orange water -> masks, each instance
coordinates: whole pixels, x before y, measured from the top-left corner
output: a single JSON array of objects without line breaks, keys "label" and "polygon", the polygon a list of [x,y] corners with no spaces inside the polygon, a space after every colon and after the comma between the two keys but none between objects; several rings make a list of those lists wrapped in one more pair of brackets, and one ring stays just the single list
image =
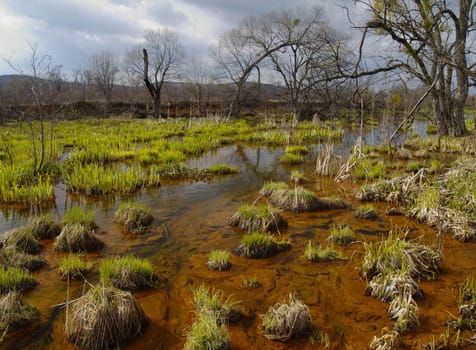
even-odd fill
[{"label": "orange water", "polygon": [[[260,329],[260,315],[276,302],[285,301],[290,293],[296,293],[310,308],[315,327],[329,334],[333,349],[365,349],[371,339],[385,327],[392,328],[393,324],[386,315],[388,305],[365,295],[365,283],[361,280],[358,269],[364,255],[363,242],[377,241],[394,225],[410,227],[410,238],[420,238],[425,244],[431,244],[436,234],[435,230],[403,217],[390,217],[385,215],[386,204],[380,203],[376,205],[380,214],[378,221],[355,219],[352,211],[359,203],[352,198],[358,184],[336,184],[330,179],[313,176],[313,156],[308,156],[308,163],[302,167],[310,181],[305,186],[323,196],[339,195],[352,206],[348,209],[306,213],[284,212],[290,227],[281,233],[292,241],[292,249],[269,259],[246,259],[232,255],[232,268],[224,272],[211,272],[206,268],[207,253],[216,248],[231,250],[236,246],[243,232],[228,225],[227,221],[240,205],[254,201],[264,181],[288,179],[290,170],[282,167],[277,160],[282,150],[250,149],[232,146],[189,162],[191,166],[206,166],[214,163],[225,162],[238,166],[239,175],[214,179],[211,183],[167,183],[159,189],[146,191],[134,197],[151,208],[155,219],[152,228],[147,234],[135,237],[122,234],[121,227],[112,222],[112,217],[121,200],[95,200],[68,197],[58,187],[56,211],[60,214],[70,205],[77,202],[95,208],[101,237],[108,247],[98,254],[91,254],[90,258],[96,262],[108,255],[129,252],[151,259],[162,284],[155,289],[134,293],[151,321],[144,333],[128,345],[126,349],[182,349],[186,339],[186,333],[194,319],[190,287],[202,284],[222,290],[239,303],[245,317],[229,326],[234,349],[317,349],[319,345],[313,345],[306,339],[283,344],[265,339]],[[450,314],[457,315],[455,299],[458,288],[467,277],[473,275],[476,267],[476,245],[458,242],[445,235],[443,252],[445,269],[437,281],[420,282],[426,298],[419,302],[421,326],[404,336],[406,347],[417,349],[444,332]],[[34,274],[40,285],[25,294],[25,299],[41,311],[41,319],[29,327],[8,334],[0,345],[1,349],[17,349],[29,346],[33,349],[75,349],[64,338],[64,313],[60,313],[53,323],[50,333],[46,329],[52,306],[66,301],[68,289],[70,299],[80,295],[84,286],[83,282],[66,283],[59,278],[57,271],[58,260],[62,256],[53,251],[51,242],[46,242],[42,254],[50,262],[47,267]],[[347,259],[339,262],[311,263],[302,258],[305,245],[309,239],[326,245],[330,225],[348,223],[357,234],[358,242],[342,249]],[[262,285],[256,289],[241,288],[242,278],[255,277]],[[92,284],[98,279],[94,273],[88,277]],[[171,234],[164,236],[162,228],[166,226]]]}]

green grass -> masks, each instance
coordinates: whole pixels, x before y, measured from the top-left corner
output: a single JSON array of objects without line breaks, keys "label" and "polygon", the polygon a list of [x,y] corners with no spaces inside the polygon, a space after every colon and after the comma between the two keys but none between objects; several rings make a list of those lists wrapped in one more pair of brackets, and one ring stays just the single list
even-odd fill
[{"label": "green grass", "polygon": [[136,290],[154,287],[158,280],[153,267],[150,261],[128,255],[121,257],[114,257],[101,260],[99,271],[101,279],[106,285],[111,285],[117,288],[125,290]]},{"label": "green grass", "polygon": [[307,182],[307,180],[302,172],[295,170],[291,171],[290,180],[291,181],[296,184],[301,184]]},{"label": "green grass", "polygon": [[33,277],[30,273],[22,269],[16,268],[5,268],[0,266],[0,293],[7,293],[11,291],[17,291],[19,292],[33,288],[37,283]]},{"label": "green grass", "polygon": [[241,312],[235,306],[239,303],[229,298],[225,298],[222,291],[213,289],[209,290],[203,284],[198,287],[192,289],[193,301],[197,314],[206,314],[213,315],[216,320],[220,323],[231,322],[236,321],[241,316]]},{"label": "green grass", "polygon": [[73,225],[77,224],[82,225],[88,229],[92,230],[92,229],[96,228],[95,219],[95,212],[91,209],[87,209],[89,208],[84,209],[78,206],[74,206],[67,209],[64,214],[63,221],[65,225]]},{"label": "green grass", "polygon": [[210,270],[219,271],[223,271],[228,269],[232,266],[229,260],[230,254],[228,251],[222,250],[213,250],[208,254],[208,258],[207,265]]},{"label": "green grass", "polygon": [[55,238],[54,249],[61,252],[74,252],[78,253],[90,251],[96,251],[104,248],[106,244],[94,235],[92,229],[78,223],[76,224],[65,224],[60,234]]},{"label": "green grass", "polygon": [[261,284],[255,276],[247,278],[244,278],[243,276],[241,277],[242,281],[241,286],[244,288],[259,288]]},{"label": "green grass", "polygon": [[407,171],[415,173],[416,172],[422,167],[418,162],[409,162],[406,167]]},{"label": "green grass", "polygon": [[285,148],[285,153],[288,154],[305,155],[309,153],[309,151],[307,147],[305,146],[296,145],[294,146],[289,146]]},{"label": "green grass", "polygon": [[284,182],[265,182],[263,186],[260,191],[260,194],[264,196],[269,196],[276,192],[289,189],[289,186]]},{"label": "green grass", "polygon": [[320,209],[328,209],[324,203],[318,199],[314,192],[308,190],[301,186],[298,186],[292,189],[276,191],[273,191],[269,199],[270,203],[284,210],[289,210],[293,211],[300,212],[314,211]]},{"label": "green grass", "polygon": [[187,333],[187,339],[183,349],[188,350],[225,350],[232,349],[230,337],[229,333],[225,325],[221,324],[216,318],[215,315],[207,313],[200,313]]},{"label": "green grass", "polygon": [[359,205],[356,209],[354,213],[355,218],[371,219],[375,219],[379,216],[378,215],[376,208],[371,204],[366,204],[362,205]]},{"label": "green grass", "polygon": [[355,241],[355,234],[351,228],[347,225],[337,225],[339,226],[335,226],[331,227],[329,239],[332,243],[343,246],[348,245]]},{"label": "green grass", "polygon": [[59,271],[60,275],[66,278],[72,279],[76,279],[82,277],[89,272],[92,268],[92,262],[83,260],[79,255],[75,254],[70,254],[60,260]]},{"label": "green grass", "polygon": [[385,178],[387,170],[383,161],[374,162],[374,161],[368,158],[361,158],[356,162],[355,169],[355,177],[358,179],[364,179],[368,181],[380,179]]},{"label": "green grass", "polygon": [[126,202],[121,204],[119,208],[116,212],[114,216],[114,221],[123,225],[124,225],[125,231],[134,234],[141,234],[147,231],[148,225],[149,227],[153,220],[150,209],[139,203],[134,203]]},{"label": "green grass", "polygon": [[238,255],[249,258],[265,258],[274,255],[279,252],[289,249],[291,245],[289,241],[283,240],[278,241],[273,237],[267,234],[255,233],[248,233],[241,238],[239,245],[235,249],[235,251]]},{"label": "green grass", "polygon": [[304,162],[304,156],[303,156],[299,154],[289,153],[287,153],[280,157],[279,161],[284,164],[292,165],[296,165],[301,164]]},{"label": "green grass", "polygon": [[217,164],[207,168],[207,172],[212,175],[223,175],[236,174],[238,171],[236,167],[227,165],[228,164]]},{"label": "green grass", "polygon": [[305,258],[312,262],[321,262],[341,260],[343,259],[343,254],[332,247],[326,247],[324,248],[319,245],[314,245],[310,240],[305,249],[304,254]]},{"label": "green grass", "polygon": [[250,205],[246,204],[241,206],[231,218],[229,224],[233,226],[238,226],[242,229],[246,230],[249,232],[261,232],[278,231],[282,228],[287,227],[287,220],[281,215],[280,211],[267,204],[255,205]]}]

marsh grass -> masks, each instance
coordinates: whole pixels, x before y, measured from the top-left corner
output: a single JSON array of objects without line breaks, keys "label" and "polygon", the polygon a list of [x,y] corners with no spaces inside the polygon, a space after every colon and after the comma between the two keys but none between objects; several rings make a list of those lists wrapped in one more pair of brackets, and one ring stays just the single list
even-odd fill
[{"label": "marsh grass", "polygon": [[23,269],[11,267],[11,268],[0,267],[0,293],[7,293],[11,291],[15,291],[19,292],[33,288],[37,283],[33,277],[30,273]]},{"label": "marsh grass", "polygon": [[319,245],[315,245],[309,240],[304,252],[304,257],[308,260],[312,262],[323,262],[341,260],[343,259],[343,254],[332,247],[326,247],[324,248]]},{"label": "marsh grass", "polygon": [[147,208],[143,205],[138,203],[122,203],[118,210],[116,212],[114,216],[114,221],[123,225],[124,225],[125,231],[130,233],[137,234],[141,234],[147,231],[148,226],[152,223],[153,217],[151,214],[151,210]]},{"label": "marsh grass", "polygon": [[39,240],[52,239],[56,237],[61,231],[61,225],[54,221],[51,215],[46,214],[39,216],[35,217],[29,220],[28,227],[31,231],[34,237]]},{"label": "marsh grass", "polygon": [[241,286],[244,288],[258,288],[262,285],[261,284],[255,276],[247,278],[244,278],[242,275],[241,277],[242,281]]},{"label": "marsh grass", "polygon": [[73,206],[65,211],[63,221],[65,225],[73,225],[77,224],[81,225],[87,229],[94,230],[97,226],[94,221],[95,217],[95,212],[91,209],[84,209],[78,206]]},{"label": "marsh grass", "polygon": [[423,167],[419,164],[421,163],[413,162],[409,162],[406,167],[406,169],[408,172],[415,173]]},{"label": "marsh grass", "polygon": [[372,340],[369,345],[369,350],[389,350],[403,347],[403,341],[401,337],[400,333],[394,330],[391,331],[385,328],[383,331],[381,336],[379,337],[374,336]]},{"label": "marsh grass", "polygon": [[111,285],[120,289],[133,291],[143,289],[153,288],[157,284],[158,280],[152,265],[148,260],[127,255],[122,257],[114,257],[101,260],[99,267],[100,276],[105,285]]},{"label": "marsh grass", "polygon": [[236,308],[236,306],[239,302],[233,300],[229,297],[225,298],[222,291],[213,289],[209,290],[203,284],[196,288],[192,288],[193,300],[194,305],[198,314],[207,314],[212,315],[219,325],[228,322],[233,322],[239,319],[242,315],[241,311]]},{"label": "marsh grass", "polygon": [[10,231],[4,234],[3,242],[4,246],[9,247],[13,247],[28,254],[38,254],[41,250],[42,246],[34,236],[32,232],[29,228],[25,226]]},{"label": "marsh grass", "polygon": [[71,279],[77,279],[82,277],[86,274],[91,270],[93,265],[90,261],[85,261],[81,259],[80,255],[76,254],[70,254],[60,260],[59,270],[60,275],[64,278]]},{"label": "marsh grass", "polygon": [[289,186],[284,182],[266,182],[263,186],[259,193],[263,196],[271,196],[273,193],[278,192],[284,190],[288,190]]},{"label": "marsh grass", "polygon": [[476,284],[473,278],[472,277],[468,277],[463,284],[459,289],[458,297],[457,298],[458,306],[460,306],[466,303],[475,303],[476,301]]},{"label": "marsh grass", "polygon": [[378,218],[378,216],[377,212],[375,208],[372,204],[365,204],[357,207],[354,213],[354,217],[364,219],[370,219],[370,220]]},{"label": "marsh grass", "polygon": [[65,224],[59,236],[56,237],[54,244],[54,248],[56,251],[67,252],[82,253],[80,252],[94,251],[102,249],[105,247],[105,243],[96,237],[91,230],[81,224],[77,223],[75,224]]},{"label": "marsh grass", "polygon": [[387,170],[383,161],[375,162],[368,158],[364,157],[358,159],[355,164],[355,177],[358,179],[364,179],[368,181],[385,178]]},{"label": "marsh grass", "polygon": [[266,258],[276,254],[279,252],[286,250],[290,248],[291,244],[288,240],[282,240],[278,241],[273,237],[267,234],[255,233],[248,233],[241,238],[239,245],[235,249],[235,253],[241,256],[248,258]]},{"label": "marsh grass", "polygon": [[119,348],[123,348],[130,340],[139,335],[148,323],[148,319],[140,306],[135,300],[130,292],[125,292],[112,287],[108,287],[97,285],[88,290],[85,294],[72,302],[67,311],[66,318],[65,334],[68,341],[72,343],[82,350],[95,350]]},{"label": "marsh grass", "polygon": [[296,165],[301,164],[304,162],[304,156],[300,154],[291,153],[287,153],[280,157],[279,161],[284,164],[292,165]]},{"label": "marsh grass", "polygon": [[309,151],[307,147],[306,146],[296,145],[294,146],[287,146],[285,149],[285,153],[288,154],[292,154],[299,155],[303,156],[309,153]]},{"label": "marsh grass", "polygon": [[419,327],[419,309],[417,304],[410,293],[404,293],[396,296],[390,303],[388,310],[388,314],[390,318],[395,321],[394,330],[401,334],[411,329]]},{"label": "marsh grass", "polygon": [[187,332],[187,339],[183,349],[188,350],[230,350],[232,349],[230,337],[229,333],[225,325],[217,321],[215,315],[207,313],[199,313],[198,317]]},{"label": "marsh grass", "polygon": [[373,277],[371,281],[369,281],[366,289],[369,294],[373,297],[387,303],[390,302],[400,295],[409,294],[416,300],[422,300],[424,297],[423,292],[415,279],[410,275],[408,271],[403,270],[391,271],[390,270]]},{"label": "marsh grass", "polygon": [[233,215],[229,221],[229,224],[233,226],[239,226],[240,228],[249,232],[255,231],[260,232],[278,231],[283,228],[287,227],[288,224],[286,219],[282,215],[280,211],[266,204],[258,205],[251,205],[245,204],[240,207],[237,212]]},{"label": "marsh grass", "polygon": [[230,166],[226,164],[217,164],[207,168],[207,172],[211,175],[227,175],[236,174],[238,171],[236,167],[234,166]]},{"label": "marsh grass", "polygon": [[262,325],[264,332],[264,336],[268,339],[280,341],[287,341],[293,338],[297,338],[311,334],[313,328],[311,315],[308,306],[303,303],[290,294],[288,303],[279,303],[268,309],[265,315],[262,316]]},{"label": "marsh grass", "polygon": [[28,254],[14,247],[5,247],[0,250],[0,265],[6,268],[10,268],[10,267],[28,270],[29,271],[33,271],[39,269],[43,267],[47,264],[47,260],[41,256],[37,255]]},{"label": "marsh grass", "polygon": [[332,243],[339,245],[345,246],[350,244],[355,241],[355,234],[353,230],[347,225],[338,225],[336,226],[332,226],[330,230],[330,234],[329,239]]},{"label": "marsh grass", "polygon": [[321,208],[321,203],[315,194],[311,191],[307,190],[300,186],[298,186],[293,189],[283,190],[277,191],[273,191],[269,199],[272,204],[282,209],[286,210],[290,210],[298,212],[302,212],[311,211],[317,210]]},{"label": "marsh grass", "polygon": [[20,294],[16,292],[9,292],[0,299],[0,332],[4,334],[12,329],[24,327],[31,323],[31,321],[39,316],[39,311],[34,307],[24,302],[23,301]]},{"label": "marsh grass", "polygon": [[307,181],[307,180],[302,172],[295,170],[294,169],[291,173],[290,177],[290,181],[297,185],[306,183]]},{"label": "marsh grass", "polygon": [[211,270],[216,271],[223,271],[228,270],[231,266],[231,264],[229,260],[230,254],[228,251],[222,250],[212,250],[208,255],[207,267]]}]

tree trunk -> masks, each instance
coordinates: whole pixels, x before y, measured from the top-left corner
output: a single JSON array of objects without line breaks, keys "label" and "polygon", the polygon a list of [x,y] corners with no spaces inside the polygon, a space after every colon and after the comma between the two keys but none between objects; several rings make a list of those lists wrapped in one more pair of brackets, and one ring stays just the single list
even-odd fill
[{"label": "tree trunk", "polygon": [[161,103],[160,94],[157,94],[153,96],[153,117],[156,118],[156,119],[161,117]]}]

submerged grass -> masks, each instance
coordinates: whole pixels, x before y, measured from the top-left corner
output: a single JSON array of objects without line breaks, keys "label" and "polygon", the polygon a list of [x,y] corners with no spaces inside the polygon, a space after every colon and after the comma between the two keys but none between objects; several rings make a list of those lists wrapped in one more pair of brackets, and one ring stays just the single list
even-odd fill
[{"label": "submerged grass", "polygon": [[106,287],[99,285],[93,287],[82,296],[72,302],[66,315],[67,320],[65,330],[65,334],[68,341],[72,343],[82,350],[95,350],[121,348],[125,346],[130,340],[139,335],[148,323],[148,319],[140,306],[135,300],[130,292],[126,292],[110,287]]},{"label": "submerged grass", "polygon": [[288,224],[286,219],[282,215],[280,211],[266,204],[258,205],[251,205],[245,204],[240,207],[237,212],[233,215],[229,221],[229,224],[233,226],[238,226],[242,229],[252,232],[252,231],[261,232],[278,231],[283,228],[287,227]]},{"label": "submerged grass", "polygon": [[158,280],[151,263],[145,259],[141,259],[128,255],[121,257],[115,257],[104,259],[100,262],[99,270],[100,276],[105,285],[111,285],[119,289],[132,291],[137,290],[151,288],[155,286]]},{"label": "submerged grass", "polygon": [[304,254],[305,258],[312,262],[323,262],[341,260],[343,259],[343,254],[332,247],[327,247],[323,248],[319,245],[314,245],[310,240],[305,249]]},{"label": "submerged grass", "polygon": [[291,244],[288,240],[282,240],[278,241],[273,237],[267,234],[257,233],[248,233],[241,238],[239,245],[235,249],[235,253],[241,256],[248,258],[266,258],[276,254],[279,252],[286,250],[290,248]]}]

